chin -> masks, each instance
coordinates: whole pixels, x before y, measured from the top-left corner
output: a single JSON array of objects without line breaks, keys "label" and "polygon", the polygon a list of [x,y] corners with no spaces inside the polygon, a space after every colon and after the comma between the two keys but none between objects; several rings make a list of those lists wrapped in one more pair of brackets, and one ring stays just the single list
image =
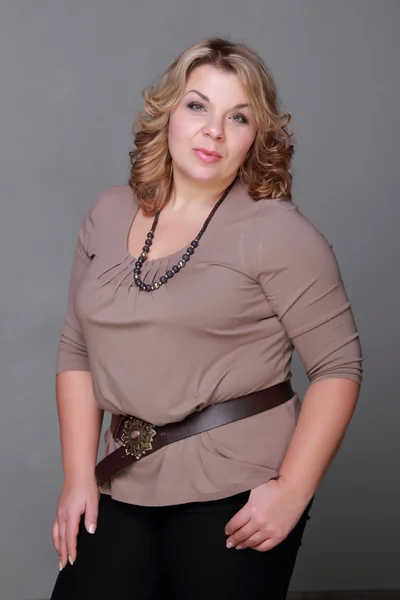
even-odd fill
[{"label": "chin", "polygon": [[183,170],[187,178],[197,182],[209,183],[221,180],[222,174],[220,170],[209,166],[204,167],[188,169]]}]

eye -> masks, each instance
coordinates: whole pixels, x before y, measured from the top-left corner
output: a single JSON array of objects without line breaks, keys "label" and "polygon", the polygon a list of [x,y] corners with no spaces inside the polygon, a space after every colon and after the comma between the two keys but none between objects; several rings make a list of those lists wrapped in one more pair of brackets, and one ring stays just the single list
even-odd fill
[{"label": "eye", "polygon": [[204,107],[201,103],[193,101],[187,105],[189,109],[193,110],[195,112],[200,112]]},{"label": "eye", "polygon": [[249,121],[248,120],[243,114],[237,114],[233,116],[232,119],[240,124],[248,124]]}]

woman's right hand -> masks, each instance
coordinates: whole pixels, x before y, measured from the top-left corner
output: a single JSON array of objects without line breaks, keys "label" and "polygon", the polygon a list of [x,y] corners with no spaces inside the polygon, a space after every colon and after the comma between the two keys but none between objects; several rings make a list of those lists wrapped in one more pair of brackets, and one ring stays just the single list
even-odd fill
[{"label": "woman's right hand", "polygon": [[65,481],[60,496],[57,507],[56,516],[52,530],[52,537],[54,545],[60,560],[60,571],[64,568],[68,561],[73,564],[77,555],[77,536],[81,519],[81,515],[85,514],[85,528],[89,533],[94,534],[96,529],[97,524],[99,497],[99,489],[94,478],[83,482],[71,482]]}]

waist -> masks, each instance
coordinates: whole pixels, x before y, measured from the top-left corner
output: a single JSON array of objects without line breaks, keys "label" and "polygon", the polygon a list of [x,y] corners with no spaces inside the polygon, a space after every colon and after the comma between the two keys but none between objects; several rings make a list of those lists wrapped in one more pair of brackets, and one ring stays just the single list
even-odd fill
[{"label": "waist", "polygon": [[246,418],[271,409],[285,403],[293,397],[292,383],[288,380],[277,385],[223,402],[208,406],[202,410],[194,412],[181,421],[176,422],[161,426],[155,426],[148,422],[133,416],[112,415],[110,430],[115,440],[121,442],[122,446],[110,454],[96,466],[96,475],[99,486],[104,483],[116,472],[129,466],[133,463],[167,445],[241,419]]}]

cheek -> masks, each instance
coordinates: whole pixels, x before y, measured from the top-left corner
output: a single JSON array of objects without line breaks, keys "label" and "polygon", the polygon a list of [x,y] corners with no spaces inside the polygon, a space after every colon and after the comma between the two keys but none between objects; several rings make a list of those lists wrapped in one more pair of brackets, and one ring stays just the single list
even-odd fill
[{"label": "cheek", "polygon": [[192,121],[188,115],[183,111],[178,111],[172,115],[171,115],[169,123],[168,136],[169,140],[169,144],[173,146],[177,143],[180,143],[186,140],[189,140],[193,132],[193,125]]},{"label": "cheek", "polygon": [[250,132],[249,135],[240,135],[236,136],[232,141],[231,146],[231,158],[236,162],[241,163],[250,149],[252,144],[254,140],[254,135]]},{"label": "cheek", "polygon": [[182,131],[180,126],[179,119],[171,117],[169,122],[168,131],[168,145],[169,151],[171,156],[174,161],[179,161],[180,150],[182,147]]},{"label": "cheek", "polygon": [[190,154],[190,150],[193,145],[193,141],[198,136],[198,125],[193,118],[183,112],[183,114],[179,111],[170,117],[168,128],[168,145],[170,154],[174,162],[181,165],[186,164],[191,155]]},{"label": "cheek", "polygon": [[170,119],[168,129],[168,143],[170,148],[174,148],[175,145],[178,140],[179,142],[179,132],[178,121],[175,115],[170,117]]}]

